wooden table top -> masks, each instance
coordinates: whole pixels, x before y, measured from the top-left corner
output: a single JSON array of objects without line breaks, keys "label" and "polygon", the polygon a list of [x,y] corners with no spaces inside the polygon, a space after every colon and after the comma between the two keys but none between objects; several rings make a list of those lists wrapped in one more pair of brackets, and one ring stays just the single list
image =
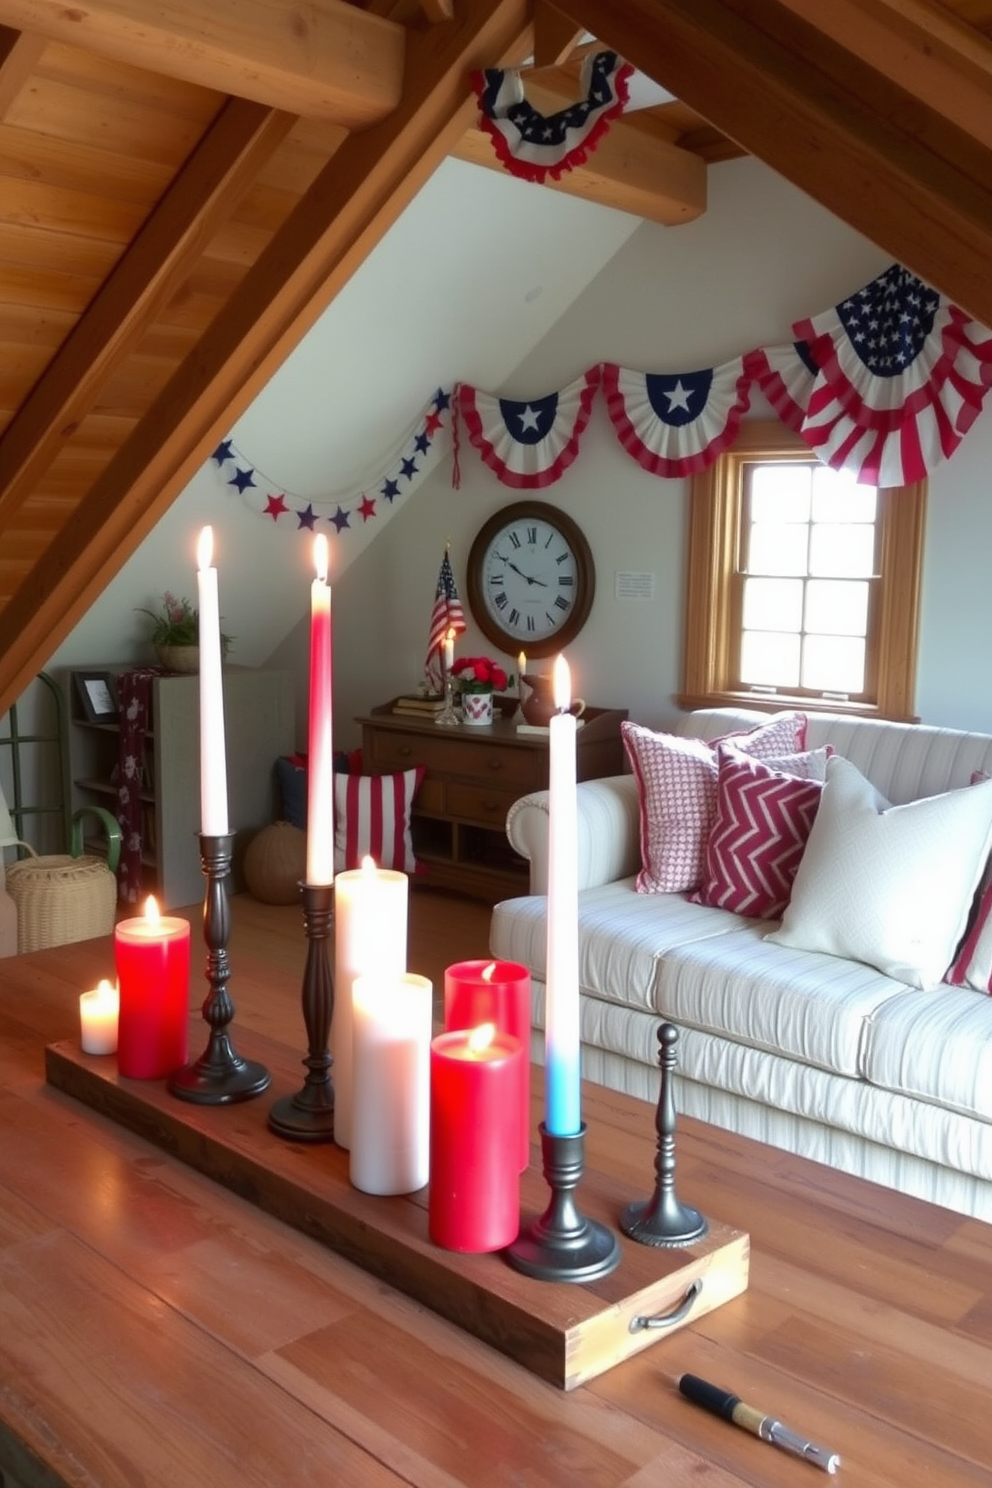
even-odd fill
[{"label": "wooden table top", "polygon": [[[679,1122],[677,1192],[707,1215],[750,1232],[752,1249],[748,1292],[568,1395],[353,1265],[44,1083],[44,1045],[77,1033],[79,993],[106,973],[107,943],[95,941],[0,962],[0,1469],[24,1488],[57,1483],[104,1488],[226,1488],[369,1485],[643,1488],[684,1483],[771,1488],[816,1481],[814,1468],[683,1401],[674,1384],[683,1371],[712,1380],[842,1456],[841,1478],[853,1485],[987,1485],[992,1461],[992,1228],[686,1119]],[[655,1145],[652,1107],[589,1085],[583,1097],[589,1159],[651,1194]],[[232,957],[236,1023],[291,1044],[300,1043],[299,982],[283,972]]]}]

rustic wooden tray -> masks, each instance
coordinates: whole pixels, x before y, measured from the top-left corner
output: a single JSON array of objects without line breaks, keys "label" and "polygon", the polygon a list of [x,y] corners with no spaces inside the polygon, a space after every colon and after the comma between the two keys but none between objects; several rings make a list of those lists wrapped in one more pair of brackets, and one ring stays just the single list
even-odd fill
[{"label": "rustic wooden tray", "polygon": [[[257,1099],[222,1107],[188,1104],[169,1095],[163,1082],[120,1078],[114,1060],[87,1055],[71,1040],[46,1048],[46,1073],[49,1083],[376,1275],[561,1388],[571,1390],[742,1293],[748,1285],[749,1236],[715,1221],[703,1241],[681,1249],[659,1249],[638,1244],[621,1235],[622,1260],[612,1275],[587,1285],[536,1281],[513,1270],[500,1255],[462,1255],[438,1248],[427,1237],[427,1190],[397,1198],[370,1197],[350,1186],[347,1153],[332,1144],[291,1144],[268,1130],[267,1115],[274,1098],[300,1088],[302,1071],[299,1055],[261,1036],[241,1030],[237,1046],[242,1057],[260,1060],[273,1074],[272,1088]],[[627,1203],[651,1197],[651,1182],[639,1194],[607,1175],[586,1169],[578,1194],[580,1212],[613,1228]],[[531,1169],[522,1178],[522,1208],[525,1223],[545,1210],[549,1195],[535,1146]],[[671,1324],[647,1329],[633,1320],[679,1313]]]}]

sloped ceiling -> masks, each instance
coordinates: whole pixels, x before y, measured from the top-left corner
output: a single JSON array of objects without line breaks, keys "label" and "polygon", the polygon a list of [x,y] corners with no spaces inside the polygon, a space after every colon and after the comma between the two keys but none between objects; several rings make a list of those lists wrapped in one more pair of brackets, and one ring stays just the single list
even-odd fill
[{"label": "sloped ceiling", "polygon": [[0,711],[7,708],[447,154],[492,164],[477,135],[470,69],[535,59],[527,94],[543,110],[576,93],[576,40],[584,31],[615,48],[680,101],[623,119],[591,163],[557,188],[674,225],[704,211],[706,162],[752,152],[983,320],[992,323],[992,211],[991,6],[971,0],[736,0],[565,0],[561,9],[528,0],[314,0],[305,7],[240,4],[220,10],[209,0],[99,0],[69,8],[57,0],[0,0]]}]

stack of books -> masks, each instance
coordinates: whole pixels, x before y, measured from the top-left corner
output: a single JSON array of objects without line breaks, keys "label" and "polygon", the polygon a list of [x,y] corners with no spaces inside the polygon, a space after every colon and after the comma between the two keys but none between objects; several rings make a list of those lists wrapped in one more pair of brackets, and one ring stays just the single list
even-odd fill
[{"label": "stack of books", "polygon": [[392,710],[394,714],[403,714],[413,716],[434,716],[444,709],[445,699],[443,695],[421,694],[401,695],[395,699]]}]

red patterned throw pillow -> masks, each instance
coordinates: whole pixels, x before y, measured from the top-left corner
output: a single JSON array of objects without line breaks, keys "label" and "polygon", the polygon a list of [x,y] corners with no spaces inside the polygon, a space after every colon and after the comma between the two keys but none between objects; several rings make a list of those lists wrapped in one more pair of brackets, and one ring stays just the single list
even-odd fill
[{"label": "red patterned throw pillow", "polygon": [[335,870],[359,868],[363,857],[370,854],[378,867],[412,873],[419,871],[411,838],[410,815],[413,799],[426,771],[422,766],[401,773],[375,776],[336,774],[334,779],[335,845]]},{"label": "red patterned throw pillow", "polygon": [[[627,722],[620,725],[624,743],[638,786],[640,805],[641,868],[635,886],[640,893],[670,893],[696,889],[704,878],[705,851],[716,808],[718,772],[716,750],[718,742],[654,732],[642,726]],[[774,715],[750,732],[731,736],[738,748],[755,757],[779,757],[805,748],[806,715],[791,712]]]},{"label": "red patterned throw pillow", "polygon": [[826,750],[814,751],[787,763],[797,771],[795,775],[746,755],[729,744],[718,747],[717,806],[705,853],[705,876],[700,889],[691,896],[692,901],[757,918],[778,919],[784,912],[819,804],[825,770]]}]

